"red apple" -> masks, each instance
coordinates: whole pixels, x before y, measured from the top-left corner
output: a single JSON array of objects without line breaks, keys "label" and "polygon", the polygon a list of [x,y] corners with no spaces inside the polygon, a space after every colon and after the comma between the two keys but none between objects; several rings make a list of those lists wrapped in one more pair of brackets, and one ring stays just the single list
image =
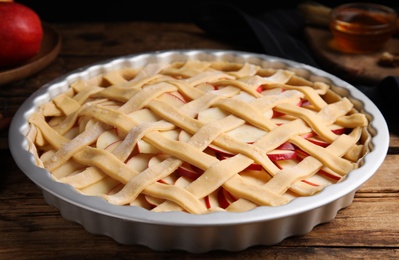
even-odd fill
[{"label": "red apple", "polygon": [[178,91],[174,91],[172,92],[167,92],[163,94],[159,97],[159,100],[161,100],[165,102],[178,108],[185,104],[187,102],[182,94],[181,95]]},{"label": "red apple", "polygon": [[279,160],[273,161],[275,164],[279,169],[289,168],[293,167],[299,163],[299,160],[295,159],[289,159],[285,160]]},{"label": "red apple", "polygon": [[211,208],[211,204],[209,196],[207,196],[203,199],[205,200],[205,204],[207,209]]},{"label": "red apple", "polygon": [[218,90],[218,87],[213,85],[209,83],[202,83],[198,85],[197,84],[196,88],[203,91],[204,92],[212,91],[214,90]]},{"label": "red apple", "polygon": [[218,190],[215,190],[215,191],[205,197],[204,196],[204,201],[205,205],[208,209],[213,208],[219,206],[218,195]]},{"label": "red apple", "polygon": [[147,195],[145,195],[145,199],[150,206],[153,207],[159,206],[159,205],[165,201],[166,200],[154,197]]},{"label": "red apple", "polygon": [[4,2],[0,1],[0,67],[12,67],[27,61],[38,53],[40,49],[43,37],[43,30],[40,18],[37,13],[27,6],[14,2]]},{"label": "red apple", "polygon": [[[230,154],[219,150],[219,152],[217,151],[216,150],[215,155],[219,160],[223,160],[231,157],[235,155],[234,154]],[[252,163],[245,169],[248,170],[252,170],[259,171],[263,170],[263,168],[261,164],[256,163]]]},{"label": "red apple", "polygon": [[286,142],[284,143],[277,148],[275,149],[278,150],[289,150],[294,151],[296,149],[294,145],[293,144],[289,142]]},{"label": "red apple", "polygon": [[317,139],[317,135],[316,137],[310,137],[305,139],[317,145],[322,147],[326,147],[329,146],[329,143],[325,141],[318,138]]},{"label": "red apple", "polygon": [[263,169],[262,165],[257,163],[253,163],[249,165],[246,169],[247,170],[262,171]]},{"label": "red apple", "polygon": [[280,117],[285,115],[285,113],[283,113],[276,111],[273,110],[273,117],[272,115],[273,118]]},{"label": "red apple", "polygon": [[310,132],[302,135],[300,136],[305,139],[315,136],[315,133],[314,132]]},{"label": "red apple", "polygon": [[318,186],[320,185],[306,180],[300,180],[303,182],[309,185],[317,187]]},{"label": "red apple", "polygon": [[307,157],[308,156],[310,155],[304,151],[300,149],[296,149],[295,151],[297,155],[297,159],[301,160]]},{"label": "red apple", "polygon": [[319,170],[318,173],[319,175],[323,175],[323,176],[327,177],[336,181],[339,181],[341,179],[341,175],[340,177],[339,175],[335,173],[331,173],[323,170]]},{"label": "red apple", "polygon": [[312,105],[310,101],[304,99],[303,101],[302,99],[302,103],[301,106],[304,107],[311,106]]},{"label": "red apple", "polygon": [[218,191],[218,202],[220,207],[224,209],[225,209],[233,202],[237,200],[227,191],[223,188],[220,188]]},{"label": "red apple", "polygon": [[294,150],[274,150],[272,151],[267,153],[267,155],[271,161],[287,160],[296,159],[296,151]]},{"label": "red apple", "polygon": [[118,140],[114,142],[105,147],[104,150],[106,150],[112,153],[122,142],[122,140]]},{"label": "red apple", "polygon": [[180,176],[185,177],[191,180],[195,180],[204,172],[198,172],[197,169],[200,170],[200,169],[187,163],[183,163],[182,165],[178,167],[177,172]]},{"label": "red apple", "polygon": [[345,128],[341,128],[339,129],[332,129],[331,131],[337,135],[340,135],[345,133]]}]

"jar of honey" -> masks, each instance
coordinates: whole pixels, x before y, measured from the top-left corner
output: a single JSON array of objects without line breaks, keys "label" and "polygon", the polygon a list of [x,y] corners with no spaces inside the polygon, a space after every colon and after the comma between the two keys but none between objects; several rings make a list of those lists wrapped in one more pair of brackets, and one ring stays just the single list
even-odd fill
[{"label": "jar of honey", "polygon": [[369,53],[381,50],[386,43],[391,37],[396,28],[397,13],[391,8],[382,5],[370,3],[350,3],[338,6],[331,11],[330,18],[330,28],[333,35],[332,45],[334,49],[346,53]]}]

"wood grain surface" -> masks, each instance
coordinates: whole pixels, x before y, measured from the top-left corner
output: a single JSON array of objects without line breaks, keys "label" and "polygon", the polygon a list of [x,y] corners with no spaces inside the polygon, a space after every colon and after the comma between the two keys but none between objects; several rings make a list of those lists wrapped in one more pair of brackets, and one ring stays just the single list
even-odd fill
[{"label": "wood grain surface", "polygon": [[274,246],[256,246],[234,253],[218,251],[198,255],[180,251],[157,252],[142,246],[127,246],[119,244],[107,236],[90,234],[78,224],[64,220],[56,208],[49,206],[44,200],[41,192],[23,173],[15,164],[8,149],[8,122],[25,99],[44,84],[62,75],[80,67],[99,61],[125,55],[157,50],[202,48],[213,49],[240,49],[240,47],[213,39],[193,24],[173,23],[127,22],[123,23],[107,23],[51,24],[62,36],[62,49],[57,59],[47,67],[29,78],[0,87],[0,111],[3,115],[0,126],[0,157],[2,169],[0,176],[0,259],[197,259],[201,258],[224,259],[399,259],[399,157],[398,153],[399,139],[397,135],[391,134],[390,153],[376,174],[357,191],[352,205],[339,211],[335,219],[329,223],[318,225],[308,234],[297,237],[289,238]]}]

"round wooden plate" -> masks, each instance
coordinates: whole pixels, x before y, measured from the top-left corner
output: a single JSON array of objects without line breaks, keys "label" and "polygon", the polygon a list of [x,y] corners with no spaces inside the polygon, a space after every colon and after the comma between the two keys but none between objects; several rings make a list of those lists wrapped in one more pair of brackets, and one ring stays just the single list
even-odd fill
[{"label": "round wooden plate", "polygon": [[0,70],[0,85],[8,84],[27,77],[38,72],[44,68],[52,62],[56,58],[60,51],[61,47],[61,36],[56,30],[51,27],[47,25],[43,24],[43,39],[41,49],[38,54],[28,61],[20,66],[4,70]]},{"label": "round wooden plate", "polygon": [[330,45],[332,38],[330,31],[322,28],[305,27],[305,33],[309,44],[312,49],[315,56],[326,71],[335,74],[344,79],[352,82],[361,83],[368,85],[372,85],[377,83],[388,76],[399,76],[399,67],[384,67],[378,64],[379,59],[384,51],[397,54],[399,51],[399,39],[393,38],[385,45],[383,49],[377,52],[366,54],[346,54],[333,50]]}]

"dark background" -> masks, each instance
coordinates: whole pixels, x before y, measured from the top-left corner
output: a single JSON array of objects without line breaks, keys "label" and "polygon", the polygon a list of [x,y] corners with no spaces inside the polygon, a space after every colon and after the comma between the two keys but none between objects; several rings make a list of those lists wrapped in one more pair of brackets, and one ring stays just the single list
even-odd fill
[{"label": "dark background", "polygon": [[[251,0],[231,1],[177,1],[131,0],[114,0],[104,1],[82,0],[14,0],[30,7],[38,13],[43,21],[50,22],[85,22],[118,21],[157,21],[180,22],[193,22],[197,14],[195,10],[203,6],[212,3],[224,3],[233,4],[249,14],[257,15],[271,10],[280,9],[295,9],[299,3],[304,2],[300,0],[259,0],[255,1]],[[331,7],[341,4],[355,1],[344,1],[336,0],[334,1],[319,1],[318,3]],[[386,0],[378,1],[367,1],[391,6],[393,5],[398,6],[397,0],[386,1]]]}]

